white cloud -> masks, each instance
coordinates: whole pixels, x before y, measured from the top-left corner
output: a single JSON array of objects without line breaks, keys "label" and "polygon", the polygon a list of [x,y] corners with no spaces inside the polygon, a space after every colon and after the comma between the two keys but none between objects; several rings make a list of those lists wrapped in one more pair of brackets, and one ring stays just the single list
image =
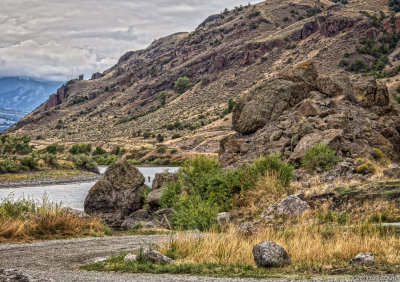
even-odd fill
[{"label": "white cloud", "polygon": [[127,51],[143,48],[151,43],[154,39],[181,31],[191,31],[207,17],[224,9],[245,3],[240,0],[213,0],[209,1],[193,0],[134,0],[68,0],[0,0],[0,76],[26,76],[63,81],[77,76],[83,72],[87,78],[93,72],[105,70],[115,64],[121,55]]}]

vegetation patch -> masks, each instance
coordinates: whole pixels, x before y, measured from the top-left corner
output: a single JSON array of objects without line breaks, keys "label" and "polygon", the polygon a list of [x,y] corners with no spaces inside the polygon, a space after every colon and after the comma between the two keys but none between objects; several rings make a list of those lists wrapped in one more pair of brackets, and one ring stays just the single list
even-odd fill
[{"label": "vegetation patch", "polygon": [[309,170],[317,170],[328,171],[333,168],[333,167],[342,160],[337,156],[336,157],[336,152],[327,145],[315,145],[307,150],[302,158],[301,162],[303,166]]}]

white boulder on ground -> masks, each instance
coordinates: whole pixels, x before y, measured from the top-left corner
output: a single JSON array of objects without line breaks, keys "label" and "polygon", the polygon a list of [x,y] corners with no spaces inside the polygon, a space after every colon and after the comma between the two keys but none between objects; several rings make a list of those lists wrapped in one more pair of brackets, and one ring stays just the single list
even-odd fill
[{"label": "white boulder on ground", "polygon": [[269,241],[266,241],[259,243],[253,247],[253,252],[254,260],[258,267],[263,267],[267,268],[270,267],[281,266],[289,263],[290,261],[289,257],[285,249],[281,246],[280,246],[273,242]]},{"label": "white boulder on ground", "polygon": [[220,212],[222,213],[218,213],[217,218],[217,222],[220,223],[226,223],[230,221],[231,221],[232,217],[233,217],[231,213],[227,212]]},{"label": "white boulder on ground", "polygon": [[137,255],[133,254],[129,254],[124,257],[124,261],[137,261],[138,257]]},{"label": "white boulder on ground", "polygon": [[363,265],[366,264],[370,264],[374,262],[374,255],[370,252],[362,252],[364,253],[360,253],[349,262]]}]

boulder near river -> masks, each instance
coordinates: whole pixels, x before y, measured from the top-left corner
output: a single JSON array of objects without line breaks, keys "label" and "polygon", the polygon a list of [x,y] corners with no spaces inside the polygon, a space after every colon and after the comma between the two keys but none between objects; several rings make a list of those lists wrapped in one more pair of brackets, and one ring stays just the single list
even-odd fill
[{"label": "boulder near river", "polygon": [[140,192],[146,188],[144,175],[134,166],[126,161],[120,161],[113,164],[109,167],[101,178],[90,190],[85,200],[84,209],[86,213],[100,215],[106,223],[113,227],[120,227],[125,218],[135,211],[139,210],[142,204],[140,196]]}]

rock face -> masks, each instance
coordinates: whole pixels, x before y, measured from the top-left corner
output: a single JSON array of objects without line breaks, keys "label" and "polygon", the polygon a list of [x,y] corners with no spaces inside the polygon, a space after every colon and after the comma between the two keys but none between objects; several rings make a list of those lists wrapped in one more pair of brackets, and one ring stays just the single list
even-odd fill
[{"label": "rock face", "polygon": [[283,247],[278,245],[273,242],[269,241],[266,241],[259,243],[253,247],[253,252],[254,260],[258,267],[263,267],[265,268],[277,266],[281,266],[290,262],[289,256]]},{"label": "rock face", "polygon": [[178,178],[178,176],[174,173],[156,173],[155,176],[154,180],[152,184],[152,189],[155,190],[162,188],[163,184],[166,182],[172,182],[177,180]]},{"label": "rock face", "polygon": [[239,133],[228,136],[221,141],[220,152],[220,161],[224,167],[240,166],[252,160],[256,157],[272,153],[279,153],[286,159],[299,161],[309,147],[318,144],[326,144],[336,150],[339,156],[354,159],[370,155],[374,148],[380,149],[385,155],[394,161],[400,160],[400,118],[399,113],[394,106],[390,104],[389,93],[386,87],[377,83],[374,79],[359,78],[352,82],[346,73],[340,72],[329,75],[319,75],[313,63],[308,61],[280,74],[273,78],[265,79],[243,94],[234,107],[232,120],[234,129]]},{"label": "rock face", "polygon": [[374,255],[370,252],[363,252],[365,253],[361,253],[354,257],[354,258],[349,262],[363,265],[366,264],[370,264],[374,262]]},{"label": "rock face", "polygon": [[113,164],[109,167],[102,177],[90,190],[85,200],[84,208],[86,213],[91,214],[98,214],[110,225],[114,227],[120,227],[125,218],[133,212],[141,208],[141,201],[139,195],[140,191],[146,188],[144,176],[140,172],[139,170],[127,161],[121,161]]},{"label": "rock face", "polygon": [[152,220],[152,218],[148,211],[144,209],[141,209],[134,212],[127,217],[125,219],[121,225],[122,228],[126,230],[134,227],[141,223],[145,223]]},{"label": "rock face", "polygon": [[31,276],[27,274],[22,271],[11,269],[0,269],[0,281],[9,282],[13,281],[30,282],[54,282],[54,280],[50,279],[39,279]]},{"label": "rock face", "polygon": [[310,209],[310,207],[308,203],[300,198],[299,195],[292,195],[290,196],[285,198],[281,203],[273,205],[263,212],[262,217],[265,218],[270,218],[274,216],[297,216],[302,214],[306,211]]},{"label": "rock face", "polygon": [[392,179],[400,179],[400,166],[399,166],[396,164],[392,164],[388,166],[390,167],[389,168],[383,171],[384,176],[385,176]]}]

